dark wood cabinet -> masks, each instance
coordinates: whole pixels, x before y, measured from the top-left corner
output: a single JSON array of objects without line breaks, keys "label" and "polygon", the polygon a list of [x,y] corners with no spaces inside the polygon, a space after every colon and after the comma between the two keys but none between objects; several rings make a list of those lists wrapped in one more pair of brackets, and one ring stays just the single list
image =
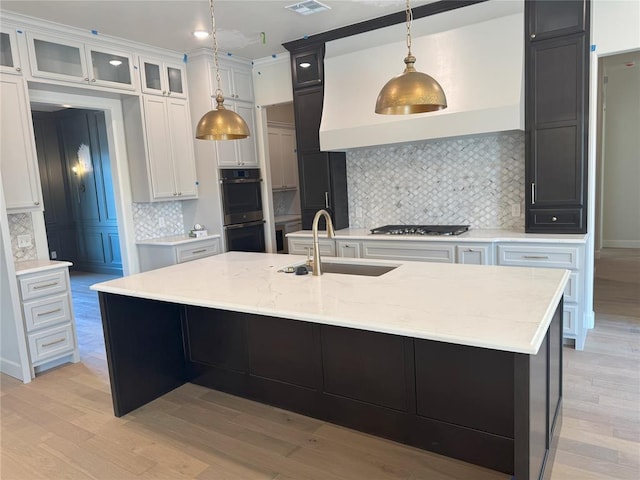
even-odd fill
[{"label": "dark wood cabinet", "polygon": [[291,55],[293,82],[294,89],[305,87],[321,85],[323,81],[323,71],[324,44],[317,48],[307,51],[302,51]]},{"label": "dark wood cabinet", "polygon": [[293,92],[294,94],[294,110],[296,126],[297,140],[297,150],[301,152],[320,152],[319,132],[323,105],[323,86]]},{"label": "dark wood cabinet", "polygon": [[528,36],[530,40],[540,40],[553,37],[585,32],[587,24],[587,11],[588,3],[583,0],[555,0],[531,1],[527,0],[525,4],[527,19]]},{"label": "dark wood cabinet", "polygon": [[322,360],[325,392],[330,394],[402,411],[409,411],[413,390],[413,342],[403,337],[330,326],[321,326]]},{"label": "dark wood cabinet", "polygon": [[[526,46],[526,83],[525,87],[526,107],[526,191],[526,231],[532,233],[586,233],[588,100],[589,37],[586,29],[589,3],[582,1],[536,2],[527,2],[527,23],[529,30]],[[535,26],[543,28],[545,35],[532,33]],[[567,24],[576,24],[572,29],[563,28]],[[569,35],[562,35],[568,31],[580,31]],[[571,18],[572,12],[575,21],[560,19]]]},{"label": "dark wood cabinet", "polygon": [[[303,50],[292,49],[291,54],[291,62],[294,91],[294,109],[296,124],[296,134],[302,222],[302,228],[308,230],[312,228],[312,222],[316,212],[321,209],[326,209],[331,215],[335,229],[345,228],[349,226],[346,166],[346,154],[342,152],[321,152],[319,134],[322,112],[324,91],[322,71],[324,52],[324,43],[319,43],[312,49],[306,43]],[[320,224],[320,228],[326,228],[323,219]],[[313,65],[317,61],[317,68]],[[307,63],[311,65],[303,68]]]},{"label": "dark wood cabinet", "polygon": [[[346,172],[346,158],[343,152],[310,152],[308,153],[299,153],[300,194],[302,221],[302,229],[310,229],[316,212],[321,209],[327,210],[331,214],[335,229],[348,227],[347,191]],[[327,228],[322,218],[319,224],[321,229]]]},{"label": "dark wood cabinet", "polygon": [[317,345],[317,329],[313,324],[291,320],[269,317],[251,317],[248,322],[248,341],[250,356],[250,374],[264,378],[299,386],[315,389],[320,389],[322,384],[320,351]]}]

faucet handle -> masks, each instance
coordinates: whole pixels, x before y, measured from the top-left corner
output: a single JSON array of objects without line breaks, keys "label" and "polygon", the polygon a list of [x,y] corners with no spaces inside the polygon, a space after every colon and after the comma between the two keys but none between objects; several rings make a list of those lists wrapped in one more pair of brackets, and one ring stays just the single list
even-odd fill
[{"label": "faucet handle", "polygon": [[312,267],[311,252],[311,247],[306,247],[307,253],[307,255],[306,266],[311,267]]}]

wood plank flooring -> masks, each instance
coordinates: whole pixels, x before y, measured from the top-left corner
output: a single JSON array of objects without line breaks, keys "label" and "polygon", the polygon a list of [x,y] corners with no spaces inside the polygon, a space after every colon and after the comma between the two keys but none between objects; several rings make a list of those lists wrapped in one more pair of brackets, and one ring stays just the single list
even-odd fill
[{"label": "wood plank flooring", "polygon": [[[102,333],[96,296],[86,286],[109,277],[73,273],[72,285],[82,362],[45,372],[27,386],[5,375],[0,376],[1,448],[0,478],[5,479],[91,479],[350,480],[452,480],[508,479],[508,476],[310,418],[189,384],[176,390],[122,418],[113,417]],[[564,422],[552,476],[552,480],[640,479],[640,316],[636,313],[640,300],[632,295],[626,300],[608,296],[639,288],[640,257],[624,252],[636,266],[625,266],[619,276],[609,274],[621,270],[615,251],[602,256],[596,268],[596,328],[589,334],[584,352],[565,347]],[[619,288],[606,286],[613,281]]]}]

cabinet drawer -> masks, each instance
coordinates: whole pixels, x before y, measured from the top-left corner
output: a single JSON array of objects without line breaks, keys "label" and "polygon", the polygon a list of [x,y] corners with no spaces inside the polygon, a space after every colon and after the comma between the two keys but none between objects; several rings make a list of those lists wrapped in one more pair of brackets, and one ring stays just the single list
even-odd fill
[{"label": "cabinet drawer", "polygon": [[205,257],[215,255],[219,253],[219,242],[214,240],[198,242],[196,244],[184,245],[176,248],[176,259],[177,263],[183,263]]},{"label": "cabinet drawer", "polygon": [[526,232],[537,233],[586,233],[585,221],[586,220],[583,208],[551,209],[541,209],[531,208],[528,214]]},{"label": "cabinet drawer", "polygon": [[[289,254],[306,255],[310,252],[313,253],[313,241],[310,239],[288,238]],[[324,239],[319,239],[319,247],[321,256],[325,255],[328,256],[336,256],[336,244],[334,240]]]},{"label": "cabinet drawer", "polygon": [[45,273],[26,276],[19,279],[21,295],[22,300],[27,300],[53,294],[67,292],[66,270],[58,270]]},{"label": "cabinet drawer", "polygon": [[542,247],[538,246],[498,245],[497,250],[498,254],[497,265],[536,267],[550,267],[572,269],[577,269],[580,261],[579,254],[579,248],[575,247]]},{"label": "cabinet drawer", "polygon": [[566,305],[565,303],[563,310],[563,332],[566,336],[567,334],[574,335],[577,333],[577,323],[576,325],[578,307],[575,305]]},{"label": "cabinet drawer", "polygon": [[31,360],[34,365],[38,362],[49,359],[55,356],[61,355],[72,352],[74,348],[74,337],[71,323],[62,325],[34,333],[28,335],[28,340],[30,352]]},{"label": "cabinet drawer", "polygon": [[60,323],[71,321],[71,312],[69,296],[66,294],[57,295],[38,299],[32,301],[24,302],[23,307],[27,332],[31,332],[38,329]]},{"label": "cabinet drawer", "polygon": [[430,245],[423,242],[417,243],[381,241],[379,242],[363,242],[362,257],[365,258],[403,260],[410,260],[445,263],[454,263],[455,255],[453,245]]}]

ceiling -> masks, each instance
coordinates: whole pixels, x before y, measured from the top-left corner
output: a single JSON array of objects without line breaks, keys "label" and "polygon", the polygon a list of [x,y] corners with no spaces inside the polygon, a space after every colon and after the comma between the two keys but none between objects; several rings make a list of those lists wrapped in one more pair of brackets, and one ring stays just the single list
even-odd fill
[{"label": "ceiling", "polygon": [[[211,39],[198,40],[191,33],[196,29],[211,30],[208,0],[177,0],[169,1],[147,0],[122,1],[118,0],[64,0],[2,0],[2,9],[75,27],[89,31],[96,30],[100,33],[184,53],[212,45]],[[283,43],[404,10],[406,0],[320,0],[331,9],[310,15],[300,15],[284,8],[303,0],[215,0],[214,5],[219,51],[251,59],[262,58],[284,52]],[[435,0],[412,1],[411,7],[423,5]]]}]

